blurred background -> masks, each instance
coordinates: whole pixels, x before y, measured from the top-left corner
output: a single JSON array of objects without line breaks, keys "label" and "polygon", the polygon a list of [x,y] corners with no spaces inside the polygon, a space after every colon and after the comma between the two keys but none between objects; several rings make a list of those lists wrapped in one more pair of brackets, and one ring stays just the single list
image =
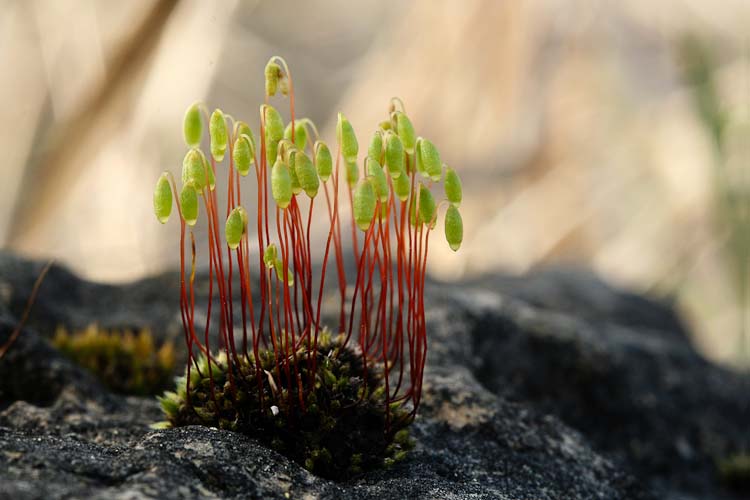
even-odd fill
[{"label": "blurred background", "polygon": [[443,244],[431,245],[429,270],[439,279],[458,280],[494,271],[521,273],[536,266],[562,263],[591,267],[612,283],[674,301],[694,333],[696,344],[712,359],[731,364],[742,360],[741,334],[750,322],[748,281],[750,258],[750,1],[671,0],[403,1],[394,0],[256,1],[141,0],[125,2],[0,0],[0,152],[0,241],[3,247],[36,258],[54,257],[89,279],[116,282],[129,281],[176,266],[177,228],[173,220],[166,229],[154,220],[151,200],[154,182],[164,168],[178,173],[184,151],[181,128],[184,109],[198,99],[248,121],[257,133],[257,109],[263,98],[263,68],[270,55],[281,55],[289,62],[294,79],[298,113],[314,120],[330,143],[337,111],[347,114],[363,144],[386,114],[390,97],[400,95],[418,132],[438,145],[444,161],[460,172],[464,183],[465,246],[455,255]]}]

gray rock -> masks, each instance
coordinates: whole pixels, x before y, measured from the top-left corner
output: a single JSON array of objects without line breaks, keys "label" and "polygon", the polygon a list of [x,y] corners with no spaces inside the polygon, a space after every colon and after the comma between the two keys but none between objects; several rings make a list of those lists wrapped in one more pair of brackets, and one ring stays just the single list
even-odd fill
[{"label": "gray rock", "polygon": [[[712,463],[713,455],[730,453],[747,444],[747,378],[706,363],[692,348],[671,309],[635,295],[615,291],[583,272],[541,272],[523,279],[500,277],[459,286],[429,284],[427,313],[430,350],[423,400],[413,433],[418,445],[405,461],[390,469],[371,473],[342,484],[320,479],[249,437],[197,426],[156,432],[147,426],[161,417],[155,400],[109,395],[91,376],[69,363],[43,340],[57,324],[81,327],[95,321],[106,326],[148,326],[165,330],[179,327],[174,273],[119,287],[87,283],[56,267],[47,277],[28,326],[0,365],[0,498],[318,498],[559,499],[742,498],[742,492],[723,491]],[[0,286],[12,289],[0,306],[17,317],[41,265],[0,254]],[[6,314],[0,317],[0,344],[9,335],[15,320]]]},{"label": "gray rock", "polygon": [[707,362],[691,345],[688,335],[669,306],[608,287],[590,273],[580,270],[542,270],[523,279],[502,277],[475,283],[490,305],[472,308],[473,372],[479,382],[501,398],[530,404],[537,410],[554,415],[586,436],[595,450],[626,465],[661,498],[745,498],[750,492],[723,492],[717,473],[717,462],[750,449],[750,378]]},{"label": "gray rock", "polygon": [[[73,391],[83,400],[108,401],[111,405],[113,400],[91,375],[71,363],[32,330],[25,330],[18,336],[16,341],[0,361],[0,410],[17,400],[23,400],[39,407],[46,407],[55,403],[65,388]],[[0,317],[0,345],[4,345],[9,338],[17,323],[15,319],[6,315]]]}]

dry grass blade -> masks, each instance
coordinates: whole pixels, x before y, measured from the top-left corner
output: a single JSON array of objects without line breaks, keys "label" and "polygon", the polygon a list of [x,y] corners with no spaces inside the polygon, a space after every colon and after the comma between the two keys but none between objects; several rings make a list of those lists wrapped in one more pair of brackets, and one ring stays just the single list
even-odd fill
[{"label": "dry grass blade", "polygon": [[35,302],[40,288],[47,274],[54,262],[54,260],[50,260],[44,267],[37,278],[34,284],[20,321],[10,336],[6,343],[0,346],[0,361],[14,343],[22,330],[28,318],[32,307]]}]

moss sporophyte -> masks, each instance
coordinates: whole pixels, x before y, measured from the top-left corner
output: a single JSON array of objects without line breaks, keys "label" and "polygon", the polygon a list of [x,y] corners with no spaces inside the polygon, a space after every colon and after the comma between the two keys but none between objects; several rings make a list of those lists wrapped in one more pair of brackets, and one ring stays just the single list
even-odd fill
[{"label": "moss sporophyte", "polygon": [[[435,145],[417,136],[400,99],[392,99],[388,117],[374,133],[363,160],[352,124],[339,113],[335,154],[320,138],[312,120],[295,117],[293,80],[284,59],[273,57],[265,67],[266,101],[261,107],[257,139],[247,124],[217,110],[210,114],[203,104],[191,105],[184,118],[184,138],[189,148],[183,162],[181,190],[168,171],[159,178],[154,195],[154,210],[159,221],[165,223],[175,203],[180,219],[181,315],[188,355],[187,368],[176,389],[160,398],[168,426],[200,424],[247,433],[297,461],[316,474],[333,478],[343,478],[399,461],[412,446],[407,429],[419,409],[427,349],[424,292],[429,233],[434,229],[440,209],[446,207],[445,234],[451,249],[458,250],[464,233],[458,207],[462,197],[458,175],[442,163]],[[209,285],[205,324],[198,325],[195,310],[196,245],[193,229],[198,222],[207,224]],[[328,260],[335,262],[339,323],[328,328],[320,323]],[[223,161],[229,171],[223,229],[220,224],[215,171]],[[328,226],[324,248],[311,246],[311,221],[320,216]],[[252,214],[242,204],[242,179],[250,174],[257,185]],[[280,113],[268,101],[278,92],[288,97],[290,122],[285,127]],[[343,238],[349,232],[357,271],[346,274]],[[351,229],[345,229],[340,212],[339,190],[340,186],[349,198]],[[206,123],[211,149],[206,155],[199,147]],[[218,335],[210,336],[212,314],[218,314]],[[233,300],[232,284],[239,282],[239,308]],[[436,203],[433,191],[444,192],[445,202]],[[258,281],[251,280],[250,265],[258,267]],[[313,272],[313,258],[321,262],[320,276]],[[218,310],[212,310],[214,291],[218,294]],[[257,249],[251,249],[250,236],[257,237]],[[242,326],[234,329],[238,315]]]}]

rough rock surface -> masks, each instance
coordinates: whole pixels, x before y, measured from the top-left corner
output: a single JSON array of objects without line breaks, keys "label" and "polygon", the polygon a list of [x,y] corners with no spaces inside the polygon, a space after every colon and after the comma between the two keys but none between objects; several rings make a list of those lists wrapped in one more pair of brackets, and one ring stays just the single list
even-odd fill
[{"label": "rough rock surface", "polygon": [[[28,326],[0,364],[0,499],[44,498],[176,498],[579,499],[741,499],[750,492],[725,489],[716,472],[715,461],[750,448],[748,377],[715,366],[702,359],[691,347],[688,336],[669,307],[638,296],[614,290],[583,270],[539,271],[523,278],[495,277],[459,286],[431,285],[428,290],[430,351],[421,411],[413,432],[418,444],[407,460],[388,470],[371,473],[342,484],[321,479],[251,439],[230,432],[198,427],[153,431],[148,425],[161,417],[155,400],[111,395],[90,376],[58,354],[45,340],[59,323],[80,328],[93,321],[108,326],[151,326],[160,337],[180,334],[174,274],[168,274],[121,287],[84,282],[63,269],[53,268],[45,282]],[[41,265],[0,253],[0,344],[10,335]]]}]

